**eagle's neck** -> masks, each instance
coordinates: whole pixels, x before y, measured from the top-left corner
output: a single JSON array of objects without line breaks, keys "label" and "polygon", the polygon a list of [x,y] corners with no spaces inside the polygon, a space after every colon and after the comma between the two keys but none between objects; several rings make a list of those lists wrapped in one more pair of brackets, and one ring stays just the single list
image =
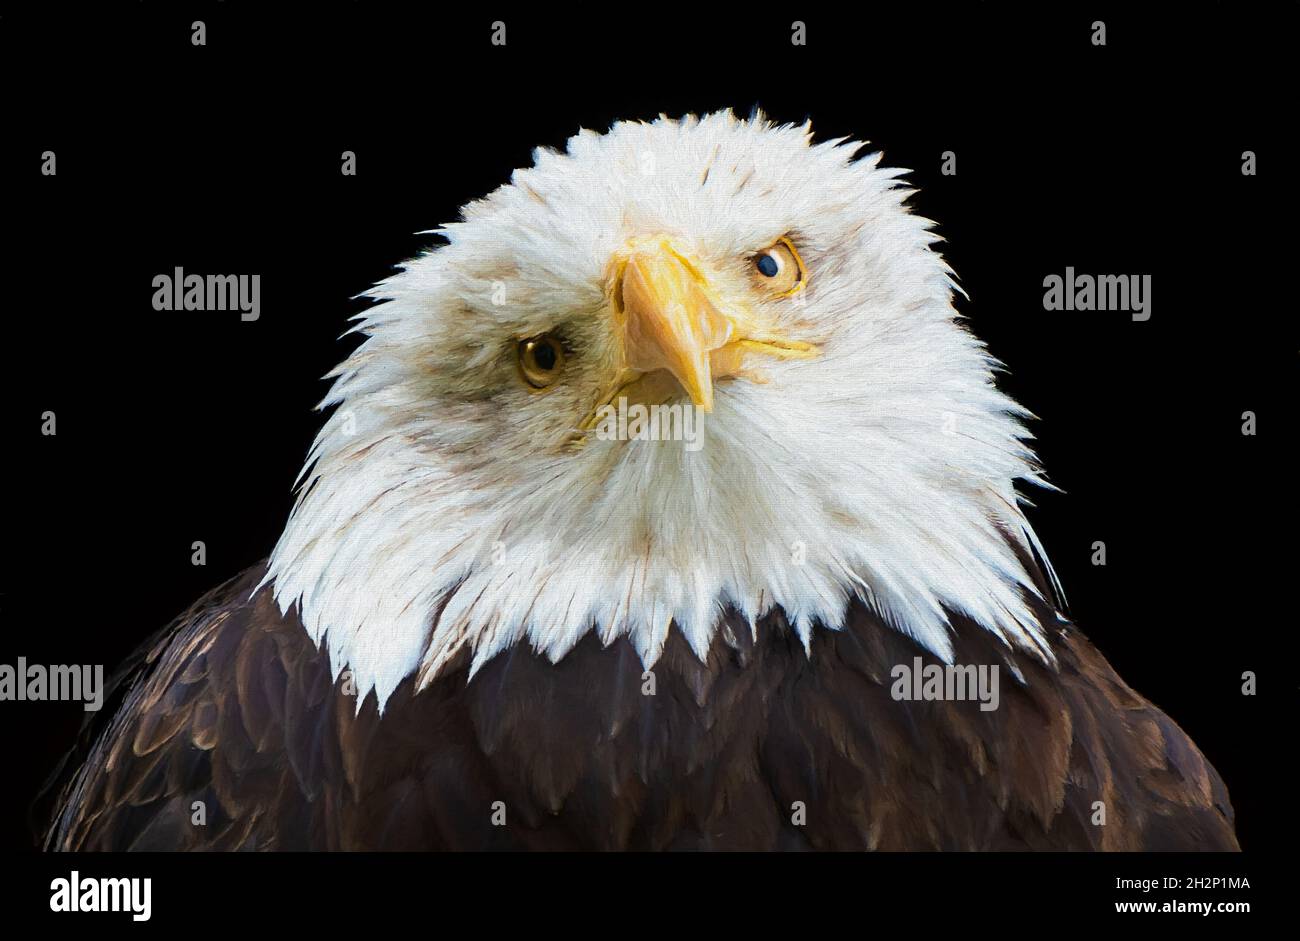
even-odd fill
[{"label": "eagle's neck", "polygon": [[[843,435],[820,441],[814,430],[802,429],[800,453],[739,447],[742,426],[756,419],[744,402],[720,398],[703,455],[687,457],[672,442],[609,456],[605,474],[559,478],[550,492],[501,491],[485,466],[449,465],[390,429],[355,427],[360,409],[342,409],[330,417],[316,445],[298,503],[273,555],[267,578],[283,611],[296,605],[303,624],[317,643],[327,640],[335,676],[350,668],[361,701],[374,688],[381,708],[398,683],[414,673],[426,684],[457,656],[472,653],[474,671],[514,644],[525,643],[559,661],[589,632],[607,643],[626,635],[648,667],[657,662],[670,630],[679,631],[702,658],[725,617],[755,626],[777,608],[811,653],[817,629],[840,629],[851,603],[861,600],[890,625],[945,660],[951,660],[953,615],[1047,661],[1052,657],[1040,617],[1045,589],[1034,558],[1051,571],[1012,489],[1014,476],[1033,476],[1031,467],[1011,465],[1001,477],[948,474],[935,478],[894,474],[898,462],[846,455]],[[556,519],[557,493],[580,513]]]}]

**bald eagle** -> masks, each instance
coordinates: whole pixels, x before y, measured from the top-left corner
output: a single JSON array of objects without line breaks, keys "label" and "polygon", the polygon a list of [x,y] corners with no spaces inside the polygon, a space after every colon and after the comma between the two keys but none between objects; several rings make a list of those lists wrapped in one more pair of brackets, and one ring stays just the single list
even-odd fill
[{"label": "bald eagle", "polygon": [[119,691],[121,703],[64,786],[46,845],[62,850],[173,849],[1236,849],[1232,812],[1223,781],[1177,724],[1126,685],[1067,617],[1047,555],[1022,511],[1017,484],[1049,487],[1028,445],[1027,412],[994,385],[997,363],[954,311],[955,275],[937,252],[933,224],[909,211],[903,175],[850,141],[814,142],[811,129],[721,113],[582,131],[439,230],[445,241],[367,293],[376,301],[354,328],[366,338],[337,369],[323,407],[333,407],[306,459],[293,512],[269,560],[201,599],[146,649]]}]

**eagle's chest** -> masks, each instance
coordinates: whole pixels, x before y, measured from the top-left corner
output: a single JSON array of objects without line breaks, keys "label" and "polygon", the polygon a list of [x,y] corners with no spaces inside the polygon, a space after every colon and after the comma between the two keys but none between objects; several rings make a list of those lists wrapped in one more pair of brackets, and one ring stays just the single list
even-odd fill
[{"label": "eagle's chest", "polygon": [[[777,615],[761,625],[755,642],[746,626],[733,625],[734,647],[719,639],[703,663],[675,635],[658,663],[647,671],[625,640],[605,649],[591,636],[556,665],[521,645],[499,656],[468,681],[464,665],[448,671],[417,695],[404,683],[379,717],[368,707],[355,719],[342,713],[341,739],[365,744],[344,842],[357,848],[435,846],[521,848],[972,848],[996,842],[1010,812],[1030,819],[1047,806],[1000,807],[1019,786],[1008,776],[1023,771],[1008,755],[1011,734],[1031,737],[1017,743],[1062,772],[1070,734],[1047,718],[1015,728],[972,686],[960,700],[944,698],[954,687],[901,679],[900,667],[942,666],[864,612],[841,633],[820,633],[810,656]],[[1002,653],[987,645],[985,671],[1005,669]],[[1032,702],[1015,690],[1012,711],[1019,717]],[[1024,788],[1043,790],[1043,776],[1030,774]]]}]

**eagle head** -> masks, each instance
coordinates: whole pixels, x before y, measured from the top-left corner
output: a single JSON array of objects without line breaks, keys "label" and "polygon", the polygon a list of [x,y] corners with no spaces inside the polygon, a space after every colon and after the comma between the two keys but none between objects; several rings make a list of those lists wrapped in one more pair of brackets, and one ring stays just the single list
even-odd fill
[{"label": "eagle head", "polygon": [[296,505],[267,573],[282,610],[294,607],[314,639],[328,642],[335,672],[351,668],[361,699],[374,688],[379,704],[410,674],[425,684],[457,655],[471,655],[473,667],[524,641],[557,661],[590,631],[607,644],[625,635],[649,667],[674,629],[703,657],[728,610],[753,625],[776,606],[811,653],[816,629],[838,629],[855,599],[944,659],[951,657],[950,618],[957,611],[1008,642],[1051,657],[1028,600],[1039,592],[1022,559],[1042,552],[1020,508],[1015,481],[1043,484],[1021,422],[1028,414],[994,386],[994,361],[953,310],[953,274],[937,252],[931,223],[908,211],[901,173],[846,141],[813,142],[811,129],[724,113],[578,132],[563,151],[537,150],[534,163],[439,231],[445,241],[366,293],[379,302],[357,318],[364,341],[336,370],[324,406],[334,406],[309,455]]}]

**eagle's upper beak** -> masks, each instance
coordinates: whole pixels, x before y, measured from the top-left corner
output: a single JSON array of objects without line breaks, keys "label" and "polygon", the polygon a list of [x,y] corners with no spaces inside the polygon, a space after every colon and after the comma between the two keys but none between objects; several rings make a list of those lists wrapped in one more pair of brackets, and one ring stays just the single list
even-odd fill
[{"label": "eagle's upper beak", "polygon": [[737,297],[728,298],[722,293],[716,277],[663,237],[636,241],[615,259],[609,288],[616,332],[621,336],[624,374],[641,375],[666,369],[696,405],[706,412],[713,410],[713,380],[741,373],[744,353],[763,353],[784,358],[816,355],[810,344],[780,340],[761,330],[748,306]]}]

